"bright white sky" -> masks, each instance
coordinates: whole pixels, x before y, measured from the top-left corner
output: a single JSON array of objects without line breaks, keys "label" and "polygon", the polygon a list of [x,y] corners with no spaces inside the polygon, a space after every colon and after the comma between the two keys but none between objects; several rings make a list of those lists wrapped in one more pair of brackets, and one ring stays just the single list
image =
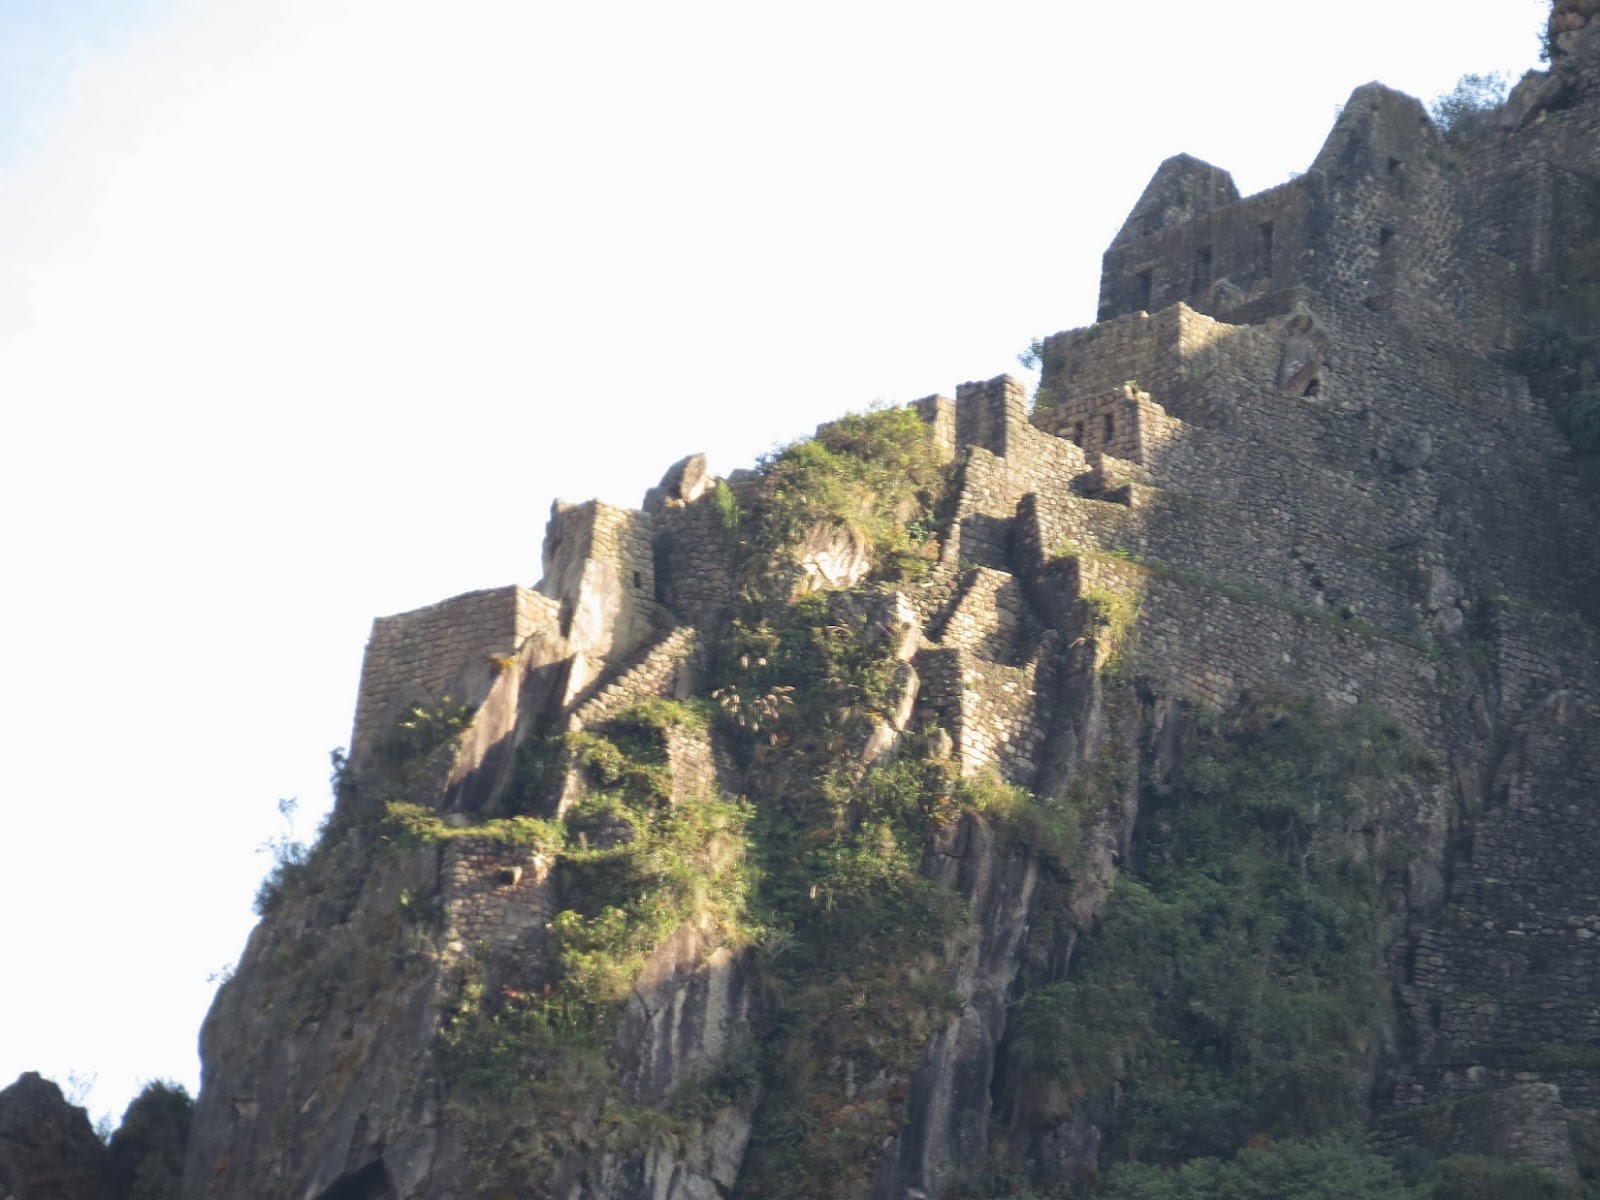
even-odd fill
[{"label": "bright white sky", "polygon": [[543,524],[552,497],[635,503],[674,458],[705,449],[722,472],[876,397],[897,402],[1010,370],[1031,337],[1092,321],[1100,254],[1160,159],[1184,150],[1231,169],[1247,194],[1307,167],[1348,92],[1374,77],[1427,99],[1466,73],[1534,67],[1547,0],[1348,0],[1306,7],[1265,0],[718,3],[576,3],[560,0],[0,0],[0,561],[6,790],[0,836],[0,1087],[22,1070],[98,1076],[89,1107],[116,1117],[142,1080],[165,1076],[196,1086],[195,1037],[218,970],[240,956],[279,796],[300,796],[304,834],[327,806],[327,751],[346,742],[369,620],[479,587],[536,581]]}]

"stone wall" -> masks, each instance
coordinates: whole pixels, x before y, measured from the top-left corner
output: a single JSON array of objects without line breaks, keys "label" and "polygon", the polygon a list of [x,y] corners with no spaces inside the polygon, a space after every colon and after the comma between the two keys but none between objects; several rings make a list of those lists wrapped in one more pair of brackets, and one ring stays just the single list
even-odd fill
[{"label": "stone wall", "polygon": [[595,501],[577,505],[554,502],[542,552],[544,574],[537,590],[561,602],[564,631],[578,656],[572,672],[571,695],[578,695],[604,672],[607,659],[629,654],[653,635],[660,621],[656,592],[652,515]]},{"label": "stone wall", "polygon": [[1304,276],[1309,206],[1306,180],[1298,179],[1243,200],[1236,201],[1151,236],[1113,243],[1104,255],[1098,320],[1107,321],[1124,314],[1161,311],[1181,302],[1210,309],[1210,302],[1226,305],[1285,285]]},{"label": "stone wall", "polygon": [[1037,410],[1029,422],[1045,433],[1068,440],[1092,456],[1103,454],[1142,465],[1154,450],[1169,440],[1173,432],[1172,420],[1149,394],[1130,384],[1107,392],[1064,399],[1051,407]]},{"label": "stone wall", "polygon": [[694,627],[684,625],[666,634],[634,662],[609,678],[598,691],[572,711],[567,723],[573,731],[595,726],[647,699],[682,699],[692,694],[700,667],[698,659],[700,640]]},{"label": "stone wall", "polygon": [[[1565,1127],[1599,1108],[1600,877],[1585,851],[1600,833],[1594,632],[1599,527],[1562,436],[1520,379],[1495,365],[1524,314],[1549,300],[1561,258],[1600,233],[1600,52],[1558,59],[1549,75],[1530,76],[1504,111],[1442,139],[1414,100],[1375,86],[1357,90],[1307,176],[1276,192],[1124,231],[1107,255],[1101,325],[1046,339],[1041,427],[1071,436],[1083,415],[1064,406],[1136,378],[1177,422],[1160,449],[1144,453],[1149,486],[1131,507],[1080,496],[1023,503],[1012,538],[1040,603],[1059,610],[1077,585],[1123,590],[1143,606],[1131,668],[1153,690],[1226,706],[1244,690],[1272,686],[1381,705],[1441,758],[1456,796],[1456,844],[1437,911],[1421,889],[1397,975],[1412,1038],[1389,1102],[1414,1115],[1386,1124],[1389,1143],[1504,1154],[1573,1174]],[[1202,286],[1197,261],[1222,275],[1248,246],[1248,213],[1256,202],[1294,207],[1293,252],[1275,219],[1273,274]],[[1081,572],[1060,571],[1049,555],[1069,547],[1083,554]],[[1179,308],[1147,317],[1133,311],[1183,298],[1214,317]],[[1165,163],[1151,191],[1172,190]]]},{"label": "stone wall", "polygon": [[981,567],[971,571],[959,598],[947,618],[934,632],[943,647],[969,650],[995,662],[1009,662],[1015,659],[1018,650],[1019,626],[1025,606],[1015,578],[1008,573]]},{"label": "stone wall", "polygon": [[1421,1144],[1441,1156],[1459,1153],[1490,1154],[1535,1164],[1556,1173],[1570,1184],[1578,1181],[1559,1088],[1551,1084],[1523,1078],[1455,1100],[1402,1112],[1380,1124],[1373,1142],[1379,1149],[1392,1151]]},{"label": "stone wall", "polygon": [[952,647],[922,650],[912,662],[922,682],[917,706],[950,733],[963,774],[970,776],[992,771],[1008,782],[1031,786],[1036,772],[1038,740],[1049,721],[1040,710],[1041,697],[1034,686],[1041,662],[1037,659],[1016,667],[987,661],[970,650]]},{"label": "stone wall", "polygon": [[1010,563],[1012,518],[1021,496],[1034,492],[1060,498],[1070,494],[1073,480],[1089,472],[1090,462],[1079,446],[1036,430],[1027,418],[1025,392],[1020,383],[1006,375],[982,384],[964,384],[958,391],[956,430],[964,455],[954,522],[959,533],[947,540],[943,556],[951,568],[960,564],[947,561],[957,555],[961,564],[1003,569]]},{"label": "stone wall", "polygon": [[448,933],[474,953],[508,948],[543,929],[556,910],[556,900],[549,883],[549,864],[531,847],[512,845],[487,837],[464,835],[447,841],[442,852],[440,899],[445,904]]},{"label": "stone wall", "polygon": [[656,598],[680,620],[708,629],[714,627],[726,614],[736,594],[736,531],[729,529],[714,492],[709,491],[696,500],[680,507],[667,508],[655,515],[653,547]]},{"label": "stone wall", "polygon": [[1142,312],[1117,317],[1084,329],[1064,331],[1044,338],[1039,396],[1051,407],[1076,397],[1110,394],[1131,380],[1152,393],[1160,403],[1167,404],[1184,375],[1181,353],[1181,328],[1190,310],[1178,306],[1149,315]]},{"label": "stone wall", "polygon": [[524,641],[539,629],[554,625],[559,606],[551,599],[524,588],[514,586],[468,593],[421,609],[375,620],[365,653],[351,745],[351,760],[362,762],[412,705],[438,705],[447,696],[458,704],[476,705],[483,700],[501,668],[496,660],[514,657]]},{"label": "stone wall", "polygon": [[941,395],[933,395],[913,401],[910,406],[915,409],[922,420],[932,427],[935,444],[938,448],[942,458],[947,461],[955,457],[957,451],[956,406],[955,401]]}]

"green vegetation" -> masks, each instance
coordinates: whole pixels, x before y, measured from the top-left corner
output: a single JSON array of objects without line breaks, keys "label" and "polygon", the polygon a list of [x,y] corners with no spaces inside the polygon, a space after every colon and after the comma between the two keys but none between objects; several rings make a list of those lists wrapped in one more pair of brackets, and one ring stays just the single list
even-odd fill
[{"label": "green vegetation", "polygon": [[1107,650],[1106,667],[1114,671],[1124,662],[1127,651],[1137,635],[1137,622],[1141,609],[1141,597],[1131,592],[1089,587],[1081,589],[1080,595],[1090,622],[1099,632],[1096,636],[1102,639]]},{"label": "green vegetation", "polygon": [[441,751],[452,750],[457,738],[471,720],[472,706],[459,703],[447,694],[434,706],[414,705],[396,725],[390,735],[376,747],[375,756],[380,770],[397,781],[408,781],[424,771]]},{"label": "green vegetation", "polygon": [[909,408],[883,408],[847,416],[818,429],[816,436],[787,445],[763,460],[742,529],[747,537],[753,574],[747,575],[746,592],[758,600],[771,589],[766,579],[789,561],[792,553],[813,526],[835,524],[852,530],[869,550],[875,574],[888,579],[923,579],[936,555],[935,532],[949,488],[951,469],[941,459],[930,428]]},{"label": "green vegetation", "polygon": [[[925,844],[958,818],[967,796],[952,764],[928,759],[911,746],[891,765],[862,776],[851,763],[870,720],[886,713],[896,665],[891,638],[873,636],[848,600],[813,594],[788,607],[752,611],[737,624],[719,689],[726,728],[763,803],[753,827],[753,848],[761,867],[760,899],[768,928],[760,949],[775,1016],[758,1063],[765,1089],[740,1195],[771,1200],[827,1197],[866,1189],[885,1138],[903,1116],[905,1081],[929,1036],[949,1017],[955,1000],[945,982],[945,945],[968,921],[962,900],[919,870]],[[771,726],[750,718],[756,697],[784,696]]]},{"label": "green vegetation", "polygon": [[[929,1043],[962,1009],[950,985],[951,957],[974,936],[967,904],[929,868],[967,825],[1042,865],[1024,972],[1011,1016],[1001,1104],[1021,1138],[1086,1113],[1103,1129],[1106,1200],[1226,1197],[1442,1200],[1547,1196],[1548,1177],[1482,1160],[1452,1160],[1411,1177],[1351,1140],[1364,1122],[1373,1035],[1388,1003],[1381,942],[1388,857],[1371,827],[1376,801],[1406,775],[1429,770],[1390,723],[1364,707],[1332,713],[1303,702],[1265,696],[1226,717],[1193,713],[1171,778],[1143,778],[1141,812],[1128,857],[1094,928],[1081,929],[1085,826],[1128,796],[1139,772],[1134,748],[1113,741],[1079,771],[1065,799],[1041,798],[992,778],[964,779],[936,729],[904,734],[890,759],[866,771],[862,747],[899,705],[899,637],[872,587],[794,597],[773,582],[811,528],[843,523],[868,546],[877,578],[913,578],[929,564],[950,481],[926,427],[907,409],[850,416],[771,456],[749,488],[720,485],[715,499],[746,560],[742,606],[711,667],[706,701],[649,701],[582,733],[525,741],[501,813],[463,825],[413,801],[415,789],[445,765],[472,713],[453,702],[414,709],[380,750],[361,805],[372,845],[443,846],[467,836],[525,848],[547,862],[553,908],[541,954],[496,954],[487,945],[454,957],[457,990],[437,1043],[444,1096],[481,1195],[510,1194],[550,1175],[565,1157],[678,1145],[717,1109],[760,1095],[752,1138],[734,1197],[749,1200],[821,1200],[865,1194],[905,1116],[911,1078]],[[759,975],[761,1020],[748,1047],[717,1073],[647,1107],[625,1093],[618,1030],[649,960],[672,938],[749,952]],[[760,803],[674,786],[668,746],[715,732]],[[1117,552],[1090,554],[1374,637],[1400,636],[1254,589]],[[1081,593],[1083,619],[1119,665],[1137,630],[1138,594],[1088,586]],[[1025,1195],[1003,1132],[986,1176],[971,1166],[961,1196]],[[1133,729],[1133,685],[1112,678],[1103,699],[1110,726]],[[583,794],[557,820],[539,817],[571,772]],[[311,853],[291,850],[271,902],[298,885]]]},{"label": "green vegetation", "polygon": [[294,815],[298,807],[297,798],[280,798],[276,807],[286,826],[285,832],[270,837],[258,848],[258,852],[272,855],[272,864],[258,888],[253,904],[257,916],[264,916],[277,907],[284,897],[302,886],[308,877],[312,845],[294,837]]},{"label": "green vegetation", "polygon": [[1600,237],[1592,233],[1558,262],[1554,307],[1533,313],[1523,320],[1505,365],[1528,376],[1531,391],[1549,404],[1578,457],[1591,487],[1600,488]]},{"label": "green vegetation", "polygon": [[406,847],[440,844],[458,838],[466,837],[534,848],[536,852],[553,856],[564,847],[564,829],[560,822],[520,816],[456,825],[448,824],[436,810],[418,804],[397,801],[388,803],[381,834],[385,839]]},{"label": "green vegetation", "polygon": [[1506,101],[1511,80],[1503,74],[1468,74],[1462,76],[1451,91],[1434,98],[1427,107],[1437,127],[1446,134],[1458,134],[1478,131],[1491,126],[1493,113]]},{"label": "green vegetation", "polygon": [[1098,1200],[1575,1200],[1576,1193],[1552,1174],[1527,1165],[1463,1154],[1435,1163],[1420,1163],[1418,1171],[1402,1171],[1396,1164],[1351,1141],[1279,1142],[1244,1151],[1231,1160],[1204,1157],[1173,1170],[1145,1165],[1121,1166],[1110,1172],[1105,1186],[1095,1193]]},{"label": "green vegetation", "polygon": [[[674,729],[704,730],[704,715],[692,706],[654,700],[619,715],[602,730],[567,739],[573,762],[585,779],[588,791],[559,824],[520,816],[454,830],[407,806],[390,805],[391,826],[398,836],[425,841],[464,835],[491,836],[537,846],[554,861],[553,883],[560,908],[549,925],[548,968],[523,977],[514,963],[464,965],[456,1003],[442,1030],[440,1055],[449,1104],[460,1123],[477,1180],[487,1194],[514,1181],[545,1177],[568,1150],[625,1149],[674,1135],[695,1108],[679,1104],[676,1119],[633,1108],[623,1096],[621,1075],[609,1052],[625,1005],[649,956],[678,930],[691,930],[708,945],[743,946],[762,932],[750,905],[755,876],[745,852],[748,806],[716,794],[672,796],[665,740]],[[703,1085],[696,1094],[712,1096],[714,1085]]]},{"label": "green vegetation", "polygon": [[111,1137],[109,1148],[116,1194],[134,1200],[180,1200],[184,1158],[194,1103],[182,1084],[160,1080],[147,1083],[126,1109],[121,1125]]},{"label": "green vegetation", "polygon": [[811,594],[791,603],[749,603],[715,671],[718,714],[754,795],[763,797],[750,828],[749,851],[758,864],[762,935],[757,945],[772,1014],[755,1064],[763,1094],[738,1196],[768,1200],[824,1200],[867,1191],[888,1138],[903,1122],[909,1077],[931,1038],[959,1009],[948,982],[949,951],[970,933],[970,915],[959,895],[924,872],[926,850],[971,815],[986,822],[1007,844],[1068,862],[1080,843],[1077,812],[987,779],[963,780],[955,763],[932,754],[933,735],[908,734],[894,761],[865,773],[858,760],[867,732],[895,707],[898,631],[882,627],[871,593]]},{"label": "green vegetation", "polygon": [[1147,787],[1132,854],[1092,935],[1082,944],[1067,980],[1036,979],[1016,1008],[1014,1057],[1031,1076],[1020,1091],[1038,1121],[1057,1122],[1118,1087],[1122,1102],[1105,1117],[1107,1157],[1170,1165],[1198,1157],[1231,1155],[1252,1138],[1313,1138],[1353,1130],[1365,1118],[1365,1055],[1386,988],[1379,939],[1383,868],[1354,826],[1372,789],[1420,766],[1393,725],[1363,708],[1332,716],[1302,702],[1262,699],[1225,722],[1201,719],[1188,736],[1183,765],[1168,788]]},{"label": "green vegetation", "polygon": [[[1062,364],[1046,357],[1045,340],[1037,337],[1031,341],[1026,349],[1017,355],[1018,363],[1027,370],[1039,370],[1041,374],[1057,368]],[[1059,399],[1052,388],[1046,386],[1042,377],[1033,397],[1034,410],[1046,410],[1052,408]],[[1104,327],[1096,324],[1083,333],[1083,341],[1093,341],[1104,333]]]},{"label": "green vegetation", "polygon": [[[1472,1046],[1451,1054],[1451,1060],[1465,1065],[1522,1068],[1530,1065],[1540,1070],[1557,1070],[1573,1068],[1600,1069],[1600,1045],[1586,1042],[1574,1043],[1557,1043],[1539,1042],[1529,1044]],[[1493,997],[1483,997],[1487,1003]]]},{"label": "green vegetation", "polygon": [[1570,1200],[1576,1193],[1556,1176],[1526,1164],[1509,1162],[1475,1155],[1457,1155],[1443,1160],[1431,1169],[1418,1191],[1426,1200]]},{"label": "green vegetation", "polygon": [[714,497],[722,518],[724,528],[731,532],[736,532],[740,527],[742,516],[741,509],[736,495],[725,480],[718,478],[714,491]]},{"label": "green vegetation", "polygon": [[1110,1172],[1106,1185],[1095,1194],[1101,1200],[1418,1200],[1389,1161],[1346,1141],[1276,1143],[1245,1151],[1230,1160],[1202,1157],[1174,1170],[1145,1165],[1121,1166]]},{"label": "green vegetation", "polygon": [[364,845],[375,827],[386,821],[390,804],[403,803],[418,783],[454,756],[458,737],[472,718],[472,708],[445,696],[435,706],[415,705],[396,724],[390,735],[375,748],[372,769],[359,787],[349,774],[343,750],[333,750],[331,787],[337,803],[309,843],[295,837],[294,826],[297,798],[279,799],[278,810],[285,822],[285,833],[268,838],[258,851],[272,855],[273,863],[258,889],[253,906],[258,916],[266,916],[286,900],[322,879],[321,867],[343,834],[356,831]]}]

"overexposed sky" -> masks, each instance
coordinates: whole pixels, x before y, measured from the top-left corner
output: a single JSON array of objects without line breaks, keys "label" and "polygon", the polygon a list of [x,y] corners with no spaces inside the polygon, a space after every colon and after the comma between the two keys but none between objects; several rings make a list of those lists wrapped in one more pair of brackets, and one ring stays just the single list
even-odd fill
[{"label": "overexposed sky", "polygon": [[0,1087],[23,1070],[97,1077],[89,1107],[115,1118],[143,1079],[197,1080],[194,1042],[216,971],[240,956],[279,796],[299,796],[305,834],[327,806],[327,751],[346,742],[369,621],[474,588],[536,580],[544,519],[553,497],[634,503],[676,457],[705,449],[723,472],[847,409],[923,395],[1008,371],[1031,338],[1093,320],[1100,254],[1161,158],[1184,150],[1230,169],[1248,194],[1307,167],[1348,92],[1374,77],[1428,99],[1467,73],[1535,67],[1546,0],[1360,0],[1298,8],[1275,0],[933,3],[560,3],[536,0],[0,0],[0,663],[6,790],[0,794]]}]

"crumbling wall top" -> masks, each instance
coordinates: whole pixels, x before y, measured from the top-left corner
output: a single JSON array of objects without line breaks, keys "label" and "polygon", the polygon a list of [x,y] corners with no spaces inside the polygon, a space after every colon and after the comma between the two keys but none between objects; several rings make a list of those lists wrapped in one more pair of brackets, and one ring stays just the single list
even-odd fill
[{"label": "crumbling wall top", "polygon": [[1229,172],[1187,154],[1179,154],[1165,160],[1158,168],[1112,244],[1117,245],[1143,238],[1177,226],[1240,199],[1240,193]]},{"label": "crumbling wall top", "polygon": [[1435,127],[1420,100],[1375,81],[1356,88],[1346,102],[1312,166],[1312,171],[1324,171],[1334,175],[1387,176],[1392,163],[1415,163],[1438,136]]}]

